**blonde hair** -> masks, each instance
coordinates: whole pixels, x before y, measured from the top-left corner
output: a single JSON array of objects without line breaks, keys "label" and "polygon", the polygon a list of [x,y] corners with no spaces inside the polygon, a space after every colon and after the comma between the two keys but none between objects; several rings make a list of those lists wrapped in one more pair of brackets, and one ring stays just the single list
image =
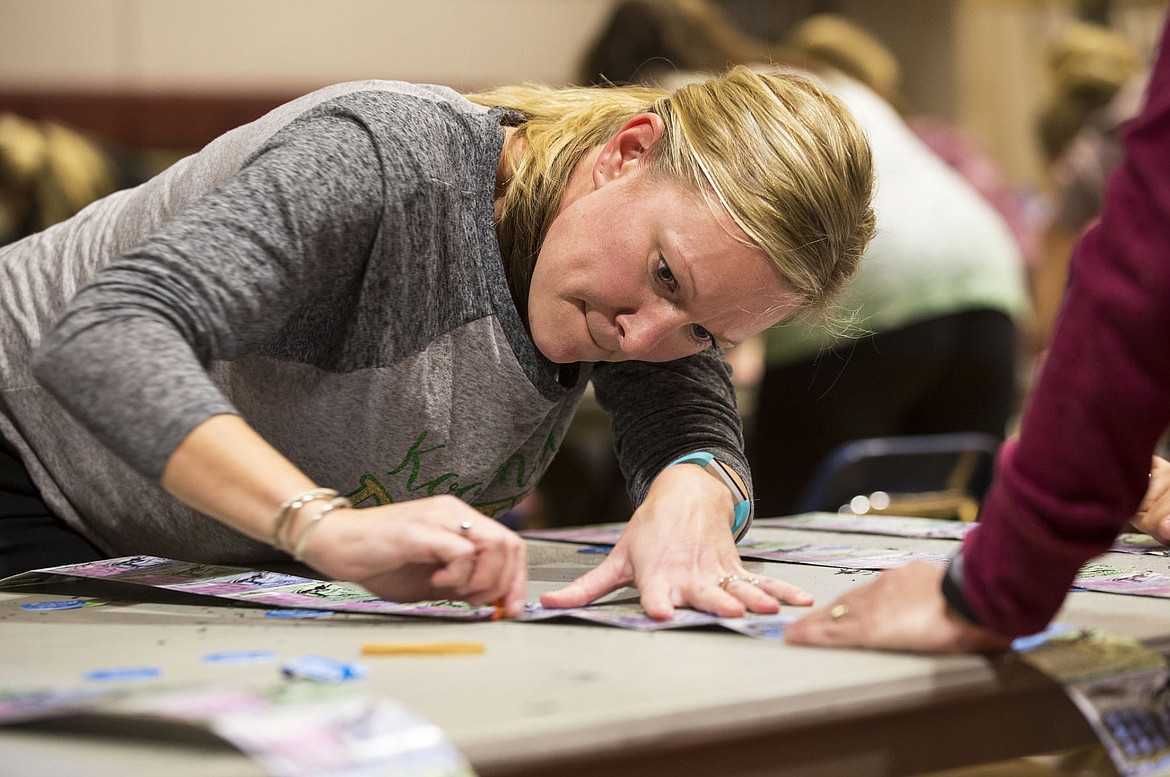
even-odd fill
[{"label": "blonde hair", "polygon": [[1058,158],[1068,144],[1094,113],[1107,105],[1127,82],[1142,70],[1142,61],[1136,50],[1124,36],[1104,26],[1085,22],[1070,24],[1046,51],[1046,71],[1052,87],[1052,96],[1039,118],[1039,133],[1046,156],[1051,160]]},{"label": "blonde hair", "polygon": [[868,142],[844,105],[810,79],[791,73],[760,73],[741,66],[709,80],[684,86],[673,93],[649,86],[552,88],[532,86],[507,87],[469,96],[474,102],[516,110],[527,119],[516,129],[524,143],[505,194],[498,230],[512,291],[522,309],[526,308],[528,283],[544,237],[559,207],[570,172],[587,151],[611,138],[635,114],[652,111],[662,118],[666,131],[648,155],[649,169],[720,204],[760,251],[771,260],[808,309],[824,308],[852,275],[875,226],[870,203],[874,176]]},{"label": "blonde hair", "polygon": [[10,113],[0,113],[0,199],[8,198],[8,206],[14,215],[10,229],[0,225],[0,244],[12,241],[69,218],[91,202],[112,193],[121,186],[113,160],[95,141],[76,131],[54,122],[29,119]]}]

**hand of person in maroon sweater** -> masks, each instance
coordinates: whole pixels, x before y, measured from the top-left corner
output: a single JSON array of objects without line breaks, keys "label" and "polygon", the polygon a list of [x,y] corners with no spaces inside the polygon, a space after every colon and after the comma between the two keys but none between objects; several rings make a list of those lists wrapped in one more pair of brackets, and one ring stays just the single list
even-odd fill
[{"label": "hand of person in maroon sweater", "polygon": [[971,652],[992,652],[1009,648],[1010,639],[970,623],[949,609],[941,592],[943,567],[920,561],[884,572],[873,582],[848,591],[825,608],[812,612],[784,629],[784,639],[791,644],[816,645],[831,647],[862,647],[891,650],[950,653]]},{"label": "hand of person in maroon sweater", "polygon": [[1149,487],[1137,512],[1130,522],[1134,528],[1152,536],[1165,545],[1170,545],[1170,462],[1155,455],[1152,462]]}]

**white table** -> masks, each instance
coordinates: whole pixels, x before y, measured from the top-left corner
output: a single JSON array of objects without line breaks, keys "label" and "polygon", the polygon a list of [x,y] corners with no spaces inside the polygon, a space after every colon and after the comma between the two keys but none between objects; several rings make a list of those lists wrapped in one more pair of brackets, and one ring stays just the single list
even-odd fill
[{"label": "white table", "polygon": [[[930,657],[860,651],[798,648],[715,629],[642,633],[570,621],[465,623],[338,614],[306,621],[273,619],[258,610],[217,606],[132,603],[50,612],[23,611],[18,605],[46,595],[0,594],[0,681],[32,678],[56,685],[81,684],[83,672],[102,666],[147,665],[162,667],[165,682],[268,681],[276,678],[275,665],[211,666],[200,659],[211,652],[272,649],[284,657],[313,653],[362,661],[371,671],[361,683],[367,691],[396,699],[442,728],[483,777],[602,775],[894,775],[911,774],[1090,744],[1093,734],[1060,689],[1016,659],[972,656]],[[0,773],[16,775],[260,775],[260,768],[230,747],[202,738],[113,735],[66,721],[0,729]],[[1074,591],[1057,620],[1134,637],[1164,652],[1170,647],[1170,600]],[[531,599],[574,578],[603,556],[576,552],[579,546],[530,540]],[[813,592],[822,603],[869,576],[830,568],[748,561],[749,570],[787,579]],[[482,640],[487,652],[477,656],[361,657],[360,645],[368,640]],[[943,551],[955,548],[955,542],[754,528],[758,538]],[[1114,554],[1115,564],[1170,572],[1170,559]]]}]

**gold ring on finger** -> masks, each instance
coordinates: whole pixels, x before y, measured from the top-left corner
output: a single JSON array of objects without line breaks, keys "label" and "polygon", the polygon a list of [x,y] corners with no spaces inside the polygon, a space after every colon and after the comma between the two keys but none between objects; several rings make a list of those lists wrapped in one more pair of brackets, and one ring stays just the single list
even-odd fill
[{"label": "gold ring on finger", "polygon": [[737,574],[731,574],[720,578],[717,585],[722,589],[726,590],[730,584],[741,579]]}]

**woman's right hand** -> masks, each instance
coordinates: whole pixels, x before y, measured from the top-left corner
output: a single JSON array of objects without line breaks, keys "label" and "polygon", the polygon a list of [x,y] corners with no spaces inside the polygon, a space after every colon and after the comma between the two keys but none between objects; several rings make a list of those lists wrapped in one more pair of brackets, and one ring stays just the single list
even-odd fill
[{"label": "woman's right hand", "polygon": [[[477,605],[501,601],[509,618],[523,611],[527,577],[526,548],[519,536],[493,519],[488,518],[454,496],[446,495],[363,509],[336,508],[323,517],[303,545],[302,559],[330,578],[358,583],[378,596],[395,602],[457,598]],[[194,508],[255,539],[272,542],[273,508],[297,494],[319,488],[236,415],[224,414],[207,419],[190,432],[171,455],[160,482],[166,490]],[[324,504],[318,500],[298,510],[287,533],[289,545],[296,549],[312,514]],[[465,521],[471,528],[460,532]]]},{"label": "woman's right hand", "polygon": [[[399,602],[446,599],[460,600],[479,605],[501,601],[508,617],[518,616],[524,609],[527,579],[526,549],[523,540],[507,527],[482,514],[454,496],[444,495],[390,505],[358,509],[339,508],[329,512],[309,539],[302,555],[306,563],[333,579],[355,582],[379,597]],[[305,524],[302,519],[294,526],[293,536],[299,536]],[[315,508],[311,505],[300,512],[310,515]]]}]

